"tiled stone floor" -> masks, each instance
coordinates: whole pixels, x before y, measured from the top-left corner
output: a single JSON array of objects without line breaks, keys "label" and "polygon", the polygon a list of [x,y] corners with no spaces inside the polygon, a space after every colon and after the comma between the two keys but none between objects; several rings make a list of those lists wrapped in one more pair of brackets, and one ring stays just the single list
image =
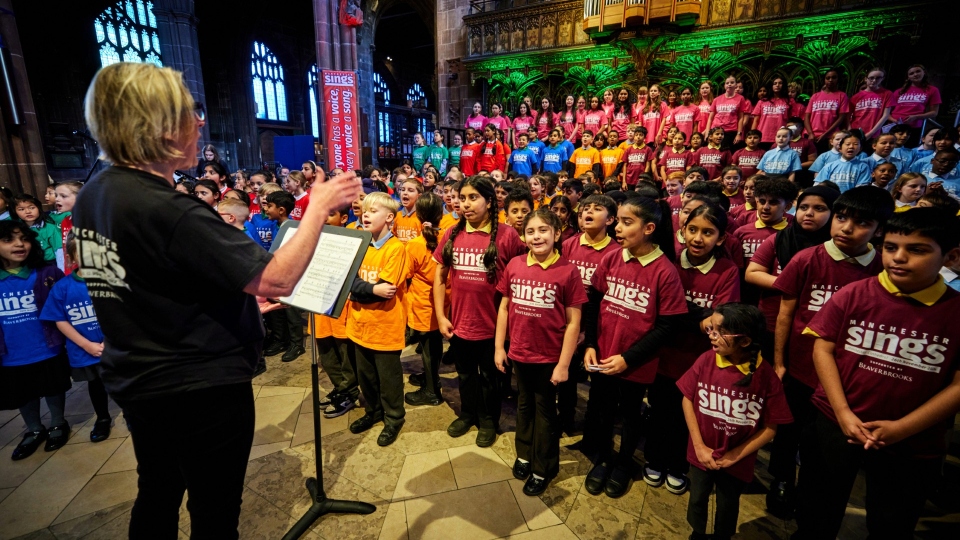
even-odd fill
[{"label": "tiled stone floor", "polygon": [[[590,496],[581,488],[591,463],[581,454],[567,447],[580,437],[562,439],[560,474],[541,498],[525,497],[510,470],[515,457],[513,443],[513,401],[505,400],[504,432],[492,448],[482,449],[474,445],[475,432],[454,440],[444,433],[459,406],[453,366],[442,367],[446,403],[438,407],[407,408],[407,421],[396,444],[383,449],[375,445],[379,427],[355,436],[345,428],[363,413],[358,409],[339,419],[322,419],[324,486],[331,498],[362,500],[376,505],[376,512],[367,516],[329,516],[319,521],[305,539],[521,539],[525,540],[608,539],[685,539],[690,531],[685,519],[687,496],[678,497],[638,481],[621,500]],[[71,390],[66,407],[74,431],[68,445],[54,453],[39,452],[17,463],[8,459],[24,428],[16,411],[0,411],[0,539],[124,539],[136,488],[136,460],[120,411],[110,440],[95,444],[88,442],[94,416],[82,383]],[[302,482],[314,472],[313,424],[308,355],[285,365],[277,357],[268,359],[269,370],[255,380],[256,432],[245,482],[240,527],[241,538],[279,539],[311,504]],[[960,538],[960,485],[956,458],[949,458],[950,481],[933,497],[917,530],[918,539]],[[742,498],[738,539],[787,538],[794,525],[764,513],[765,472],[758,469],[758,478]],[[845,540],[865,537],[862,482],[855,490],[841,536]],[[408,349],[404,356],[405,372],[418,371],[419,359]],[[189,514],[181,509],[180,538],[189,537]],[[330,389],[329,381],[321,374],[321,388]]]}]

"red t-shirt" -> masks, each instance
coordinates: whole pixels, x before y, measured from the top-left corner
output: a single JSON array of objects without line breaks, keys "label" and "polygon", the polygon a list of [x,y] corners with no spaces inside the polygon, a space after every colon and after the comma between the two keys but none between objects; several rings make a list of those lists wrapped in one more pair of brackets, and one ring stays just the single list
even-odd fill
[{"label": "red t-shirt", "polygon": [[710,128],[720,127],[728,132],[737,130],[739,118],[739,114],[750,114],[751,110],[749,102],[739,94],[735,94],[733,98],[727,98],[725,94],[715,97],[711,106],[711,110],[714,115]]},{"label": "red t-shirt", "polygon": [[743,148],[734,153],[731,160],[731,164],[741,168],[742,176],[744,180],[755,174],[760,160],[765,152],[763,149],[751,150]]},{"label": "red t-shirt", "polygon": [[[496,303],[496,282],[489,281],[483,263],[483,256],[490,242],[490,234],[482,231],[469,232],[462,230],[453,242],[453,260],[447,277],[450,285],[451,313],[450,319],[454,327],[454,334],[463,339],[474,340],[492,339],[495,334],[496,319],[498,307]],[[501,275],[508,262],[514,257],[526,252],[526,248],[513,227],[499,226],[497,230],[496,241],[498,253],[496,264],[497,276]],[[442,265],[442,252],[454,229],[452,228],[445,232],[433,254],[435,260]]]},{"label": "red t-shirt", "polygon": [[[683,268],[680,255],[675,265],[685,292],[686,300],[699,306],[711,309],[723,304],[740,301],[739,271],[731,260],[726,258],[716,258],[712,267],[705,274],[696,267]],[[693,364],[699,354],[712,347],[706,335],[691,320],[691,325],[682,327],[661,349],[658,373],[674,379],[679,379]]]},{"label": "red t-shirt", "polygon": [[647,134],[645,138],[646,143],[655,143],[659,132],[662,116],[662,111],[649,110],[642,114],[642,124],[647,130]]},{"label": "red t-shirt", "polygon": [[816,145],[810,138],[802,137],[795,141],[791,140],[789,144],[790,147],[799,154],[801,163],[809,161],[809,155],[817,153]]},{"label": "red t-shirt", "polygon": [[641,173],[645,172],[648,163],[653,160],[653,151],[646,145],[637,148],[632,145],[623,153],[621,160],[625,165],[624,169],[625,173],[625,179],[628,186],[635,186]]},{"label": "red t-shirt", "polygon": [[797,298],[797,303],[787,349],[787,369],[791,376],[813,389],[820,383],[812,360],[814,337],[801,334],[816,314],[827,304],[835,293],[844,287],[856,281],[878,275],[883,269],[880,254],[875,251],[872,261],[865,266],[855,262],[837,261],[832,258],[823,244],[796,253],[773,285],[785,295]]},{"label": "red t-shirt", "polygon": [[772,100],[760,101],[757,103],[752,112],[753,116],[758,117],[757,129],[762,133],[761,141],[773,143],[777,132],[779,128],[785,126],[788,119],[789,111],[789,106],[786,101],[779,98],[773,98]]},{"label": "red t-shirt", "polygon": [[869,90],[863,90],[855,94],[850,100],[850,108],[852,113],[850,124],[850,129],[860,129],[866,132],[873,128],[882,116],[885,109],[891,106],[891,102],[892,92],[882,87],[876,92]]},{"label": "red t-shirt", "polygon": [[486,126],[487,122],[486,117],[482,115],[472,116],[468,115],[468,116],[465,122],[465,128],[472,128],[475,130],[481,130]]},{"label": "red t-shirt", "polygon": [[[68,214],[60,223],[60,228],[64,257],[65,261],[68,258],[67,251],[68,236],[73,227],[72,214]],[[73,270],[73,264],[79,261],[69,261],[71,264],[65,264],[64,273],[66,275],[70,275]]]},{"label": "red t-shirt", "polygon": [[807,105],[806,111],[810,116],[810,125],[813,132],[812,137],[818,137],[824,134],[830,135],[827,130],[840,116],[849,112],[849,101],[847,95],[842,91],[830,92],[822,91],[814,94]]},{"label": "red t-shirt", "polygon": [[[767,269],[771,276],[777,277],[783,272],[776,255],[776,235],[771,235],[759,245],[750,262],[758,264]],[[760,298],[757,306],[763,314],[769,331],[774,333],[779,312],[782,295],[778,290],[760,289]]]},{"label": "red t-shirt", "polygon": [[295,205],[289,216],[290,219],[301,220],[309,204],[309,192],[305,191],[300,197],[295,196]]},{"label": "red t-shirt", "polygon": [[[892,96],[891,101],[893,108],[891,112],[891,117],[895,120],[900,120],[904,119],[908,116],[921,114],[926,111],[928,105],[937,105],[941,104],[941,97],[938,89],[931,85],[924,89],[919,88],[911,85],[904,94],[900,89],[896,90]],[[916,128],[922,125],[923,120],[916,120],[909,125]]]},{"label": "red t-shirt", "polygon": [[[712,457],[717,460],[728,451],[738,446],[766,426],[791,423],[793,421],[780,380],[769,362],[763,361],[757,367],[748,386],[736,386],[745,376],[736,366],[718,367],[715,351],[709,350],[701,355],[676,384],[685,397],[693,403],[696,420],[703,443],[713,450]],[[745,482],[752,482],[757,452],[746,456],[725,471],[729,474]],[[688,440],[687,458],[690,464],[703,470],[704,466],[698,460],[691,440]]]},{"label": "red t-shirt", "polygon": [[261,207],[257,200],[257,194],[252,192],[251,191],[248,195],[250,199],[250,214],[247,221],[252,221],[254,215],[261,213]]},{"label": "red t-shirt", "polygon": [[546,140],[547,139],[552,128],[556,128],[560,125],[558,113],[552,113],[552,127],[551,124],[551,116],[544,112],[542,110],[537,119],[537,137],[542,140]]},{"label": "red t-shirt", "polygon": [[460,156],[460,168],[465,176],[470,176],[474,175],[478,172],[477,165],[477,153],[480,145],[476,143],[470,143],[462,145]]},{"label": "red t-shirt", "polygon": [[675,126],[686,135],[686,140],[689,141],[691,136],[694,131],[694,123],[701,122],[699,107],[694,105],[680,105],[672,110],[670,115],[665,121],[662,129],[667,129],[670,127]]},{"label": "red t-shirt", "polygon": [[695,161],[694,153],[686,149],[681,153],[676,153],[672,147],[668,147],[664,152],[663,158],[658,162],[665,167],[666,176],[673,172],[684,172],[689,167],[693,165]]},{"label": "red t-shirt", "polygon": [[[644,267],[635,259],[624,262],[621,249],[606,253],[592,276],[592,288],[604,293],[599,312],[598,333],[598,354],[601,359],[621,354],[653,329],[657,316],[683,314],[687,312],[683,288],[676,269],[668,258],[662,255]],[[628,368],[618,376],[637,383],[649,384],[654,380],[659,359],[655,358],[639,366]]]},{"label": "red t-shirt", "polygon": [[582,284],[586,293],[589,289],[592,282],[592,277],[602,258],[611,251],[617,251],[621,249],[618,243],[612,238],[608,244],[601,249],[597,249],[589,245],[581,245],[582,232],[568,239],[562,243],[562,257],[569,262],[578,268]]},{"label": "red t-shirt", "polygon": [[506,158],[509,151],[503,143],[499,141],[484,141],[483,143],[479,143],[476,152],[477,172],[482,171],[490,172],[494,170],[499,170],[504,171],[506,167]]},{"label": "red t-shirt", "polygon": [[593,111],[592,110],[585,113],[583,122],[585,131],[588,130],[592,132],[595,137],[598,134],[602,128],[606,126],[608,117],[603,110]]},{"label": "red t-shirt", "polygon": [[580,306],[587,302],[587,295],[581,283],[579,272],[575,266],[561,259],[544,269],[538,264],[528,265],[526,256],[518,256],[511,260],[502,274],[496,290],[510,300],[509,306],[508,323],[510,346],[509,357],[517,362],[530,363],[557,363],[560,357],[566,324],[565,308]]},{"label": "red t-shirt", "polygon": [[724,167],[726,167],[730,162],[731,157],[729,152],[725,150],[716,149],[706,146],[701,148],[696,152],[697,160],[695,163],[707,170],[708,174],[707,180],[713,180],[719,178]]},{"label": "red t-shirt", "polygon": [[[834,354],[841,382],[849,407],[861,421],[896,420],[915,410],[948,385],[957,369],[960,343],[956,316],[960,309],[960,294],[948,287],[942,296],[930,307],[909,298],[895,296],[883,287],[878,278],[870,278],[848,285],[832,297],[830,302],[814,316],[808,327],[822,338],[836,344]],[[946,421],[878,451],[913,457],[939,457],[945,453],[945,431],[954,423],[952,414]],[[822,387],[818,385],[811,402],[826,416],[836,422],[835,414]]]}]

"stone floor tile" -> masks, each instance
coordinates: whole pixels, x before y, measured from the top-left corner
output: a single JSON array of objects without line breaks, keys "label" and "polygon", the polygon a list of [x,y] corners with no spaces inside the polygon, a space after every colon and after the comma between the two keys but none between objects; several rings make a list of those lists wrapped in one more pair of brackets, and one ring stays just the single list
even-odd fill
[{"label": "stone floor tile", "polygon": [[410,538],[421,540],[447,540],[455,536],[459,540],[483,540],[497,538],[528,531],[525,522],[511,490],[506,482],[497,482],[405,501],[405,508]]},{"label": "stone floor tile", "polygon": [[527,527],[532,530],[541,529],[561,524],[562,522],[542,501],[539,497],[533,497],[525,495],[522,490],[525,482],[515,479],[509,480],[509,484],[517,501],[522,514],[526,522]]},{"label": "stone floor tile", "polygon": [[128,501],[132,501],[136,498],[138,490],[137,484],[138,476],[135,470],[94,476],[58,516],[53,523],[58,524],[104,509],[109,508]]},{"label": "stone floor tile", "polygon": [[[312,412],[307,414],[301,413],[298,418],[291,446],[297,446],[315,440],[314,435],[313,416]],[[347,413],[335,418],[327,418],[321,415],[321,434],[324,436],[346,430],[350,422],[350,417]]]},{"label": "stone floor tile", "polygon": [[578,537],[565,525],[562,524],[550,527],[512,535],[505,537],[505,540],[578,540]]},{"label": "stone floor tile", "polygon": [[[97,474],[104,474],[130,470],[135,470],[137,466],[137,462],[134,450],[132,437],[128,437],[119,442],[123,442],[117,450],[104,465]],[[97,444],[103,444],[110,440],[102,442]]]},{"label": "stone floor tile", "polygon": [[465,446],[447,449],[459,489],[506,480],[513,478],[511,468],[505,464],[495,451],[490,448],[481,448],[474,446]]},{"label": "stone floor tile", "polygon": [[388,507],[386,517],[377,540],[409,540],[405,507],[404,502],[391,502]]},{"label": "stone floor tile", "polygon": [[0,450],[0,488],[6,488],[17,487],[22,483],[53,455],[53,453],[45,452],[42,446],[35,451],[32,455],[22,460],[14,461],[10,458],[21,438],[17,437],[15,440]]},{"label": "stone floor tile", "polygon": [[[376,443],[376,439],[382,427],[378,425],[365,433],[357,436],[346,430],[323,437],[323,449],[324,469],[343,476],[375,494],[381,499],[388,500],[392,497],[397,484],[405,456],[391,447],[379,447]],[[313,468],[314,443],[306,443],[296,447],[295,450],[310,459],[310,467]]]},{"label": "stone floor tile", "polygon": [[[302,393],[287,394],[264,397],[259,397],[255,402],[256,417],[253,444],[257,445],[292,440],[295,430],[303,394]],[[265,391],[261,388],[261,394]]]},{"label": "stone floor tile", "polygon": [[277,443],[271,443],[252,446],[248,460],[252,460],[273,453],[278,452],[290,446],[290,441],[282,441]]},{"label": "stone floor tile", "polygon": [[0,489],[0,502],[1,502],[11,493],[16,489],[12,487],[9,488],[4,488]]},{"label": "stone floor tile", "polygon": [[257,395],[257,399],[279,395],[294,394],[298,394],[302,397],[304,394],[304,387],[289,386],[285,386],[263,385]]},{"label": "stone floor tile", "polygon": [[396,501],[409,498],[414,498],[457,489],[457,484],[447,451],[442,449],[419,454],[407,455],[404,462],[392,500]]},{"label": "stone floor tile", "polygon": [[[106,508],[66,521],[52,525],[48,528],[55,534],[58,540],[77,540],[119,518],[123,518],[121,523],[128,524],[130,511],[133,506],[133,501],[129,501]],[[127,536],[121,534],[121,538]]]},{"label": "stone floor tile", "polygon": [[[90,413],[89,419],[80,426],[73,425],[73,432],[67,444],[73,444],[90,441],[89,437],[96,421],[96,416]],[[130,436],[122,413],[113,416],[113,423],[110,434],[107,440],[114,439],[122,439]]]},{"label": "stone floor tile", "polygon": [[14,540],[58,540],[50,530],[46,529],[35,531],[15,538]]},{"label": "stone floor tile", "polygon": [[[686,538],[692,530],[686,520],[687,501],[689,500],[689,493],[679,496],[670,493],[664,488],[651,488],[643,484],[647,488],[640,514],[637,538],[647,540],[667,538]],[[712,514],[709,515],[708,520],[712,519]]]},{"label": "stone floor tile", "polygon": [[[382,531],[390,503],[379,498],[373,493],[359,485],[337,474],[331,473],[324,475],[324,488],[328,498],[350,501],[359,501],[373,504],[376,509],[372,514],[365,515],[349,514],[342,514],[332,515],[318,521],[312,530],[325,539],[377,540]],[[299,518],[299,513],[294,516]]]},{"label": "stone floor tile", "polygon": [[580,492],[569,515],[564,524],[582,540],[632,539],[636,535],[639,518],[607,504],[611,500],[604,495],[593,496],[584,491]]}]

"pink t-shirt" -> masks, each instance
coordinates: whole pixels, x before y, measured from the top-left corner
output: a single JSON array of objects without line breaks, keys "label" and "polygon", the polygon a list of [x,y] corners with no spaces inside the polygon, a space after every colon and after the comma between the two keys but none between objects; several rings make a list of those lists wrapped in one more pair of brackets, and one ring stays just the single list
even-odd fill
[{"label": "pink t-shirt", "polygon": [[697,105],[700,113],[701,131],[703,131],[702,127],[703,128],[712,110],[712,103],[705,100],[703,100]]},{"label": "pink t-shirt", "polygon": [[627,139],[627,129],[630,123],[630,112],[628,108],[624,108],[622,113],[615,110],[614,111],[611,116],[611,128],[618,133],[619,140],[623,141]]},{"label": "pink t-shirt", "polygon": [[505,131],[511,127],[511,123],[510,119],[503,116],[504,115],[499,115],[496,117],[490,117],[486,119],[487,124],[491,124],[495,125],[499,129]]},{"label": "pink t-shirt", "polygon": [[875,126],[882,116],[885,109],[891,106],[891,102],[892,92],[882,87],[875,92],[870,90],[863,90],[854,95],[850,101],[851,116],[850,129],[860,129],[866,132],[870,130]]},{"label": "pink t-shirt", "polygon": [[[686,300],[700,307],[711,309],[723,304],[740,301],[739,273],[735,265],[727,258],[716,258],[713,267],[705,274],[695,267],[682,268],[679,251],[676,265],[685,293]],[[711,348],[710,342],[705,333],[685,325],[661,348],[658,373],[676,380],[683,376],[702,352]]]},{"label": "pink t-shirt", "polygon": [[593,111],[592,110],[585,113],[583,122],[585,131],[591,131],[595,137],[607,123],[607,116],[605,112],[601,110]]},{"label": "pink t-shirt", "polygon": [[[714,350],[709,350],[698,357],[693,366],[677,383],[678,388],[693,404],[697,424],[704,444],[713,450],[712,457],[717,460],[728,451],[740,445],[766,425],[788,424],[793,421],[780,380],[768,361],[763,361],[757,367],[748,386],[736,386],[745,376],[736,366],[718,367]],[[730,475],[748,483],[753,481],[757,452],[741,457],[738,462],[724,470]],[[688,440],[687,458],[690,464],[705,471],[698,459],[691,440]]]},{"label": "pink t-shirt", "polygon": [[[537,137],[542,140],[546,140],[549,136],[551,129],[560,126],[560,117],[556,112],[551,115],[541,111],[537,119]],[[565,127],[564,130],[566,134]]]},{"label": "pink t-shirt", "polygon": [[[960,357],[960,336],[955,318],[960,309],[960,294],[948,287],[938,301],[929,307],[907,297],[896,297],[881,286],[878,278],[869,278],[850,284],[834,295],[829,303],[815,315],[808,327],[822,338],[836,344],[834,354],[842,387],[850,409],[861,421],[898,420],[918,408],[947,386],[954,377]],[[945,432],[952,424],[952,416],[947,420],[881,450],[896,455],[914,457],[939,457],[945,453]],[[822,386],[818,386],[811,401],[818,410],[836,423],[835,415]]]},{"label": "pink t-shirt", "polygon": [[517,136],[521,133],[527,133],[528,128],[532,125],[535,125],[536,119],[532,116],[527,116],[523,117],[518,117],[513,120],[512,126],[514,130],[514,145],[516,145],[516,140]]},{"label": "pink t-shirt", "polygon": [[562,243],[562,257],[577,267],[585,293],[588,292],[591,286],[593,274],[605,255],[612,251],[618,251],[623,248],[613,239],[604,247],[599,250],[589,245],[580,245],[582,233],[574,236],[566,240]]},{"label": "pink t-shirt", "polygon": [[665,121],[662,129],[665,130],[675,126],[686,135],[686,141],[689,142],[691,136],[694,131],[694,124],[700,122],[700,112],[698,107],[694,105],[680,105],[671,111],[670,115]]},{"label": "pink t-shirt", "polygon": [[[901,88],[895,91],[891,99],[893,105],[893,109],[891,115],[894,120],[902,120],[909,116],[921,114],[926,112],[928,106],[937,105],[941,104],[940,92],[936,87],[929,85],[924,89],[911,85],[906,92],[901,92]],[[916,128],[922,126],[922,120],[916,120],[909,125]]]},{"label": "pink t-shirt", "polygon": [[[490,242],[490,234],[482,231],[468,232],[464,230],[459,233],[453,243],[453,258],[448,277],[450,285],[451,315],[450,319],[454,327],[454,334],[465,340],[481,340],[494,338],[498,305],[495,304],[496,282],[489,281],[483,263],[483,256]],[[514,257],[526,253],[526,247],[521,241],[518,234],[514,228],[500,225],[497,229],[496,243],[498,252],[496,264],[497,275],[501,276],[508,262]],[[452,228],[445,232],[433,254],[435,260],[442,265],[442,252],[454,229]]]},{"label": "pink t-shirt", "polygon": [[779,98],[775,98],[771,100],[759,101],[752,111],[752,115],[758,118],[758,122],[757,127],[762,133],[761,141],[773,143],[777,132],[779,128],[785,126],[788,118],[789,110],[789,105],[783,100]]},{"label": "pink t-shirt", "polygon": [[530,363],[558,363],[561,352],[566,324],[566,308],[582,306],[588,300],[577,268],[562,258],[544,270],[539,264],[527,265],[527,256],[518,256],[511,260],[502,274],[497,289],[509,301],[508,323],[510,342],[509,357],[517,362]]},{"label": "pink t-shirt", "polygon": [[873,260],[865,266],[856,262],[834,261],[827,252],[823,244],[801,251],[794,255],[774,284],[774,288],[783,294],[797,299],[797,303],[787,349],[787,371],[791,376],[812,389],[816,388],[819,382],[812,358],[814,337],[801,334],[812,319],[830,300],[835,293],[853,282],[878,275],[883,268],[880,254],[875,252]]},{"label": "pink t-shirt", "polygon": [[714,118],[711,124],[711,129],[717,127],[721,128],[725,131],[736,131],[738,127],[739,114],[749,114],[751,110],[749,101],[739,94],[734,94],[733,98],[728,98],[724,93],[722,95],[715,97],[711,106],[711,112],[714,113]]},{"label": "pink t-shirt", "polygon": [[[635,259],[624,262],[621,250],[613,250],[605,255],[592,277],[592,287],[604,294],[599,310],[598,335],[598,354],[600,359],[622,354],[654,328],[656,318],[661,315],[677,315],[687,313],[684,291],[677,270],[668,258],[662,255],[645,266]],[[629,367],[618,376],[637,383],[648,384],[654,380],[659,360],[655,358],[639,366]]]},{"label": "pink t-shirt", "polygon": [[642,124],[647,130],[647,134],[644,142],[651,143],[657,142],[656,141],[662,118],[662,112],[659,111],[650,110],[642,114]]},{"label": "pink t-shirt", "polygon": [[849,112],[849,101],[847,95],[843,92],[838,91],[834,92],[821,91],[814,94],[807,105],[806,111],[810,116],[810,122],[813,132],[812,137],[818,137],[825,134],[829,136],[828,129],[840,116]]},{"label": "pink t-shirt", "polygon": [[669,147],[664,153],[664,157],[660,160],[660,164],[664,167],[667,175],[673,172],[683,172],[694,163],[695,157],[694,153],[686,149],[681,153],[674,152],[673,148]]},{"label": "pink t-shirt", "polygon": [[487,122],[486,117],[481,114],[476,116],[468,116],[465,122],[465,128],[472,128],[476,130],[481,130],[486,126]]},{"label": "pink t-shirt", "polygon": [[569,140],[573,137],[577,129],[578,117],[577,110],[565,111],[558,115],[558,121],[563,130],[565,139]]},{"label": "pink t-shirt", "polygon": [[631,107],[631,120],[635,123],[642,124],[642,110],[644,106],[644,102],[635,102]]}]

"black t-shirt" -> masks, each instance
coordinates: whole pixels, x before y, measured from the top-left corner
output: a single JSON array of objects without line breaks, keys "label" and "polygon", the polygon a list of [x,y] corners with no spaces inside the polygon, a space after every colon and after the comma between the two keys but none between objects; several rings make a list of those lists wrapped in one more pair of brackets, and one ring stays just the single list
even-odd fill
[{"label": "black t-shirt", "polygon": [[74,232],[78,242],[79,262],[106,342],[101,361],[103,382],[114,399],[145,399],[191,390],[250,381],[258,358],[257,350],[264,335],[261,317],[255,298],[241,290],[264,269],[272,256],[242,231],[224,223],[215,211],[198,199],[178,192],[163,178],[130,168],[112,167],[95,176],[80,192],[73,210]]}]

